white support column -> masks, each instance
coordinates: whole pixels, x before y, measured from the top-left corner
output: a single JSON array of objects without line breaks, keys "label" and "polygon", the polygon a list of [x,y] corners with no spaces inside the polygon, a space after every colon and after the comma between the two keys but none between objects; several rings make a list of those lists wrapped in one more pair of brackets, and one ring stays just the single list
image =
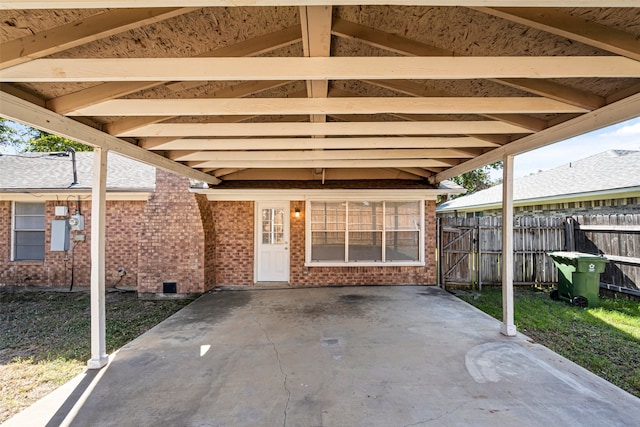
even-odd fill
[{"label": "white support column", "polygon": [[503,167],[502,224],[503,228],[502,235],[502,286],[503,308],[503,322],[501,326],[501,334],[508,336],[516,336],[516,327],[514,323],[514,296],[513,287],[514,269],[513,265],[514,261],[513,252],[513,185],[514,155],[505,155],[503,158]]},{"label": "white support column", "polygon": [[99,369],[106,365],[108,358],[106,351],[105,296],[105,245],[106,199],[107,155],[108,150],[98,147],[94,147],[94,153],[92,191],[91,232],[91,358],[88,362],[88,369]]}]

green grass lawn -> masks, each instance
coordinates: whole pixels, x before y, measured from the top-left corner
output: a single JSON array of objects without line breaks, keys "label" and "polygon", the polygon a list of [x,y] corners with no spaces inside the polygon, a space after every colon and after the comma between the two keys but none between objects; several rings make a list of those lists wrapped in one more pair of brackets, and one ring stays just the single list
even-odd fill
[{"label": "green grass lawn", "polygon": [[[83,371],[90,356],[90,298],[87,292],[62,293],[56,292],[18,292],[0,294],[0,423],[36,401]],[[108,292],[106,296],[106,338],[107,352],[111,353],[185,306],[190,301],[141,301],[135,293]]]},{"label": "green grass lawn", "polygon": [[[640,301],[623,299],[600,298],[600,307],[582,309],[560,301],[552,301],[545,291],[526,289],[515,289],[515,321],[518,331],[528,336],[534,341],[543,345],[640,398]],[[486,289],[476,298],[470,295],[461,298],[497,319],[502,319],[502,298],[500,289]]]}]

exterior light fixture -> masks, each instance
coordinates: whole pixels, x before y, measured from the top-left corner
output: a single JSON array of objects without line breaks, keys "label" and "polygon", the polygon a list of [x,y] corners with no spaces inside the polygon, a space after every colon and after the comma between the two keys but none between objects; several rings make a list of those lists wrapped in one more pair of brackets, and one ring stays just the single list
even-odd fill
[{"label": "exterior light fixture", "polygon": [[295,208],[294,215],[295,218],[300,218],[300,210],[299,208]]}]

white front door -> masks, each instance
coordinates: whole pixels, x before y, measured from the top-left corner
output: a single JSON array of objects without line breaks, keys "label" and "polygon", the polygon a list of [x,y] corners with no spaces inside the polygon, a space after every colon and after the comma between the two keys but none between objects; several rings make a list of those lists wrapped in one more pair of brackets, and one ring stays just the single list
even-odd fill
[{"label": "white front door", "polygon": [[257,202],[256,222],[255,226],[256,234],[256,282],[289,282],[289,202]]}]

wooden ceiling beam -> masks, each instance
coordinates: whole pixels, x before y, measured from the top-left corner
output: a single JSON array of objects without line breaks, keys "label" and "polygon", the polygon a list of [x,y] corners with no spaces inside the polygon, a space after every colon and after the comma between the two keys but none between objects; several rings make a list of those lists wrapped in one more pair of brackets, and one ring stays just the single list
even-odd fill
[{"label": "wooden ceiling beam", "polygon": [[[329,57],[331,45],[332,6],[300,6],[300,17],[303,47],[303,53],[305,57]],[[308,98],[326,98],[328,93],[328,80],[306,80],[307,94]],[[326,122],[326,114],[310,114],[310,122]]]},{"label": "wooden ceiling beam", "polygon": [[616,56],[524,56],[498,57],[489,56],[485,57],[349,57],[303,58],[299,57],[205,58],[121,58],[39,59],[5,69],[0,71],[0,80],[4,82],[34,82],[151,81],[190,80],[194,81],[259,80],[322,80],[381,79],[488,79],[517,78],[536,79],[559,78],[640,78],[640,62],[628,58]]},{"label": "wooden ceiling beam", "polygon": [[555,113],[580,113],[588,110],[543,97],[432,97],[428,98],[410,97],[389,97],[309,98],[305,99],[295,98],[219,98],[215,96],[211,98],[185,99],[123,99],[109,100],[69,112],[67,116],[171,116],[249,115],[338,114],[383,114],[388,113],[421,114],[513,114],[513,121],[519,121],[516,114]]},{"label": "wooden ceiling beam", "polygon": [[257,161],[261,160],[270,161],[278,161],[282,160],[295,161],[318,160],[383,159],[424,159],[447,158],[474,158],[473,154],[457,149],[366,149],[364,150],[287,150],[279,151],[275,150],[261,151],[170,151],[166,157],[176,161]]},{"label": "wooden ceiling beam", "polygon": [[412,167],[450,167],[458,162],[450,162],[443,159],[377,159],[371,160],[353,159],[351,160],[300,160],[296,161],[286,160],[258,160],[248,161],[236,160],[214,161],[203,161],[187,162],[186,165],[193,168],[254,168],[277,169],[308,168],[389,168]]},{"label": "wooden ceiling beam", "polygon": [[[334,25],[337,29],[335,35],[359,40],[370,45],[406,55],[417,56],[454,56],[454,52],[441,49],[406,38],[347,21],[341,20],[335,20]],[[541,79],[520,79],[517,83],[512,81],[506,81],[502,79],[492,79],[495,83],[507,85],[521,90],[561,101],[592,110],[604,105],[604,99],[595,95],[553,82],[549,82]],[[430,95],[434,97],[443,95]]]},{"label": "wooden ceiling beam", "polygon": [[171,139],[165,142],[160,138],[144,139],[139,146],[151,150],[278,150],[345,149],[363,149],[432,148],[494,148],[500,145],[469,137],[361,137],[359,138],[251,138],[244,139],[240,138],[232,139]]},{"label": "wooden ceiling beam", "polygon": [[316,123],[240,123],[221,124],[211,123],[167,123],[151,124],[116,136],[147,137],[213,137],[276,136],[353,135],[371,136],[390,135],[449,135],[472,134],[498,134],[531,133],[528,129],[501,122],[491,121],[432,121],[428,122],[338,122]]},{"label": "wooden ceiling beam", "polygon": [[[146,82],[112,82],[104,83],[66,95],[51,99],[47,101],[47,108],[59,113],[64,114],[70,111],[110,99],[114,99],[144,90],[166,84],[173,88],[173,82],[160,81]],[[290,27],[227,46],[206,52],[195,57],[230,57],[259,55],[299,41],[301,37],[299,27]],[[182,90],[204,84],[200,82],[186,82],[189,87],[183,85]]]},{"label": "wooden ceiling beam", "polygon": [[[289,83],[288,81],[251,81],[244,82],[218,90],[209,96],[214,98],[245,97],[271,89],[283,86]],[[176,115],[163,115],[157,116],[145,115],[136,118],[134,113],[128,117],[116,121],[105,126],[105,131],[110,134],[119,134],[145,126],[149,124],[157,123],[174,118]],[[224,123],[229,123],[243,121],[253,116],[244,114],[236,117],[222,118],[217,122]],[[102,105],[102,103],[119,102],[124,100],[108,100],[96,105]],[[92,108],[90,105],[83,108]],[[134,102],[140,100],[130,100]],[[121,116],[126,114],[118,114]]]},{"label": "wooden ceiling beam", "polygon": [[[139,7],[177,6],[220,7],[233,7],[246,6],[250,7],[263,6],[299,6],[301,0],[146,0],[4,0],[0,5],[0,9],[76,9],[99,8],[127,8],[134,4]],[[338,6],[351,6],[355,4],[366,5],[380,5],[385,6],[390,4],[412,6],[466,6],[471,7],[478,6],[551,7],[603,7],[603,0],[391,0],[363,0],[356,2],[352,0],[333,0],[332,4]],[[632,7],[637,6],[637,0],[607,0],[606,5],[610,7]],[[306,0],[304,4],[313,5],[321,5],[326,4],[328,0]]]},{"label": "wooden ceiling beam", "polygon": [[636,35],[599,24],[570,14],[556,8],[501,8],[475,7],[471,9],[490,15],[563,37],[588,45],[636,60],[640,60],[640,44]]},{"label": "wooden ceiling beam", "polygon": [[197,10],[198,8],[182,8],[119,9],[111,10],[31,35],[8,41],[0,44],[0,69],[26,62],[60,52],[107,37]]}]

